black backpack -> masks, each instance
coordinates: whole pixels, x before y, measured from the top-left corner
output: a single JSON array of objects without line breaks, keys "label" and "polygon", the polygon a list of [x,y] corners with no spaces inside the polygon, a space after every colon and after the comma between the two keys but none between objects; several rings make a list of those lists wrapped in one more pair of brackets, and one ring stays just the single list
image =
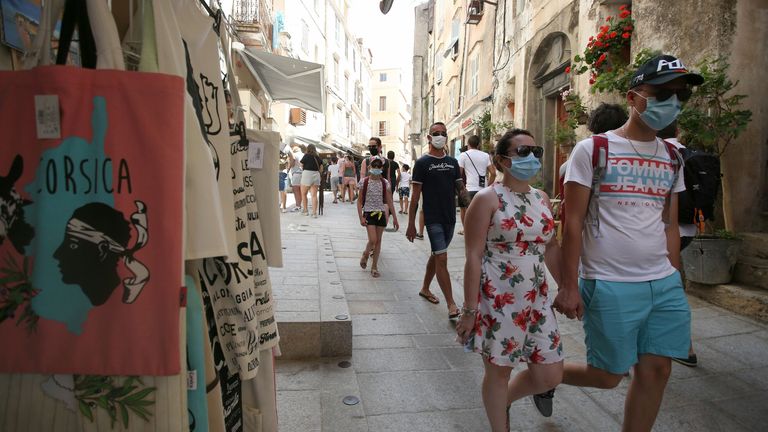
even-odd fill
[{"label": "black backpack", "polygon": [[683,148],[678,149],[683,156],[684,166],[683,172],[686,189],[684,193],[679,194],[678,222],[682,224],[699,224],[706,220],[714,220],[714,209],[717,196],[721,183],[720,160],[715,154]]}]

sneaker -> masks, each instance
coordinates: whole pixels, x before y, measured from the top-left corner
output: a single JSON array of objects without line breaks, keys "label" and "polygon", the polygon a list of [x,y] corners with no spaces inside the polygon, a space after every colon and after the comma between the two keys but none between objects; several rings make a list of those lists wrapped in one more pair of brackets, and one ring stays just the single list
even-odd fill
[{"label": "sneaker", "polygon": [[282,214],[283,213],[287,213],[288,210],[286,209],[281,209]]},{"label": "sneaker", "polygon": [[291,212],[299,212],[302,210],[298,207],[293,207],[295,208],[291,209]]},{"label": "sneaker", "polygon": [[672,360],[678,363],[688,367],[697,367],[698,363],[696,354],[691,354],[689,357],[685,358],[672,358]]},{"label": "sneaker", "polygon": [[551,417],[553,410],[553,400],[555,389],[548,390],[550,391],[539,394],[532,395],[533,402],[535,406],[542,416],[547,417]]}]

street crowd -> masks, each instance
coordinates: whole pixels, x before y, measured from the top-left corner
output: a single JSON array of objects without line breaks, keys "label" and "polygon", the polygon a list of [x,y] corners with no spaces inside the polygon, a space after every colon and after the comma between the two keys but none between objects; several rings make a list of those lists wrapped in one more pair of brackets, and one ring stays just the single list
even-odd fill
[{"label": "street crowd", "polygon": [[[431,124],[427,138],[429,151],[411,166],[395,163],[393,151],[384,157],[380,138],[369,140],[370,157],[357,161],[350,155],[335,155],[325,164],[313,145],[287,152],[280,176],[283,212],[287,212],[284,192],[292,187],[298,212],[316,217],[322,206],[321,176],[328,178],[334,202],[354,204],[368,239],[359,263],[376,279],[384,229],[391,222],[396,231],[403,217],[408,241],[427,238],[431,249],[419,295],[428,302],[439,305],[440,299],[429,287],[436,277],[451,320],[456,320],[457,343],[481,355],[485,370],[482,386],[482,398],[492,431],[509,431],[509,405],[529,395],[542,415],[552,416],[556,388],[561,385],[613,389],[631,372],[631,381],[625,403],[623,431],[650,431],[655,423],[674,360],[691,367],[697,364],[690,333],[691,315],[680,270],[680,252],[695,234],[696,226],[678,223],[678,199],[685,191],[676,119],[693,86],[702,85],[703,77],[686,69],[680,59],[665,54],[649,60],[633,74],[625,105],[602,104],[591,113],[588,127],[594,135],[579,142],[560,171],[562,201],[555,211],[549,195],[531,185],[540,171],[544,148],[527,129],[510,129],[497,141],[491,154],[482,151],[479,136],[470,137],[467,149],[456,158],[447,155],[448,132],[444,122]],[[448,267],[448,249],[454,235],[458,205],[465,244],[464,303],[461,308],[455,303]],[[565,362],[556,313],[584,322],[586,363]],[[659,170],[624,170],[620,176],[616,167],[638,167],[653,161]],[[511,377],[512,367],[524,362],[528,367]],[[653,182],[654,188],[631,187]],[[556,282],[558,292],[548,290]]]}]

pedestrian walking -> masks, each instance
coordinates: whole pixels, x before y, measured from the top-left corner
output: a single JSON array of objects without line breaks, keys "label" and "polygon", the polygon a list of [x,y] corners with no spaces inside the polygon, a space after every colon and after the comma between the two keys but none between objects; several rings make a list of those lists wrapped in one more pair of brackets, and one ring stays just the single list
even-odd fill
[{"label": "pedestrian walking", "polygon": [[381,156],[384,161],[383,173],[382,176],[393,185],[393,179],[390,175],[391,174],[390,159],[383,159],[382,146],[382,142],[380,138],[376,137],[371,137],[369,141],[368,149],[370,153],[370,156],[361,161],[360,168],[360,178],[366,177],[370,158],[376,156]]},{"label": "pedestrian walking", "polygon": [[410,191],[411,174],[410,173],[410,166],[406,164],[403,164],[401,173],[399,177],[398,185],[399,207],[400,207],[399,214],[408,214]]},{"label": "pedestrian walking", "polygon": [[286,189],[289,176],[287,170],[287,163],[281,163],[279,167],[280,170],[278,174],[278,183],[280,199],[280,205],[282,214],[287,212],[287,194]]},{"label": "pedestrian walking", "polygon": [[[387,156],[388,174],[387,179],[391,184],[395,185],[399,185],[399,179],[401,175],[401,168],[399,163],[394,160],[395,156],[394,151],[388,151]],[[391,191],[392,199],[394,194],[394,186]]]},{"label": "pedestrian walking", "polygon": [[[494,163],[504,173],[503,180],[479,191],[468,208],[466,219],[466,259],[464,277],[464,306],[456,328],[459,339],[467,350],[482,354],[485,371],[482,387],[482,395],[487,415],[493,431],[509,431],[509,405],[520,398],[549,390],[561,382],[563,367],[563,348],[549,293],[547,267],[553,275],[560,275],[561,255],[555,232],[551,204],[547,195],[542,191],[531,187],[529,181],[540,171],[543,148],[536,144],[529,131],[513,128],[497,142]],[[527,369],[519,373],[510,381],[511,369],[520,362],[527,363]]]},{"label": "pedestrian walking", "polygon": [[[462,177],[466,179],[466,186],[469,196],[470,203],[476,193],[487,185],[491,184],[495,181],[496,171],[489,155],[485,152],[479,149],[480,143],[480,137],[476,135],[471,135],[468,140],[468,146],[467,150],[461,153],[458,159],[459,166],[461,171]],[[460,207],[460,215],[462,224],[462,228],[458,233],[464,235],[464,224],[466,207]]]},{"label": "pedestrian walking", "polygon": [[656,419],[671,369],[671,358],[687,356],[690,343],[690,310],[680,277],[680,241],[677,216],[678,193],[684,190],[683,178],[679,174],[679,155],[656,136],[657,131],[672,123],[679,114],[683,103],[691,96],[691,86],[703,84],[703,77],[687,70],[680,59],[668,55],[653,58],[639,67],[632,76],[626,98],[630,111],[629,120],[620,129],[583,140],[574,148],[566,175],[565,196],[568,204],[563,243],[563,275],[554,307],[569,318],[583,318],[587,353],[587,364],[565,363],[563,380],[565,384],[609,389],[616,387],[631,367],[635,368],[625,403],[624,430],[650,431]]},{"label": "pedestrian walking", "polygon": [[361,225],[366,228],[368,241],[362,255],[360,263],[361,268],[366,269],[369,257],[371,258],[371,275],[375,278],[381,277],[378,268],[378,260],[380,255],[382,236],[390,214],[392,215],[395,229],[399,229],[399,224],[394,209],[391,192],[391,185],[383,176],[384,159],[374,155],[369,161],[368,176],[359,181],[360,198],[356,204]]},{"label": "pedestrian walking", "polygon": [[340,185],[340,168],[339,161],[338,157],[335,155],[331,157],[331,162],[328,168],[328,172],[330,184],[330,188],[333,196],[333,203],[338,203],[338,198],[337,198]]},{"label": "pedestrian walking", "polygon": [[349,203],[352,204],[354,200],[356,186],[357,184],[357,170],[351,155],[347,155],[341,168],[342,176],[343,180],[342,181],[341,195],[342,203],[345,202],[344,196],[346,191],[349,199]]},{"label": "pedestrian walking", "polygon": [[300,162],[304,156],[304,152],[307,148],[301,145],[292,147],[292,151],[287,153],[290,167],[289,170],[290,180],[292,191],[294,196],[295,204],[293,211],[297,212],[301,211],[303,201],[302,198],[301,187],[302,171],[302,166]]},{"label": "pedestrian walking", "polygon": [[460,204],[466,205],[468,198],[461,176],[457,160],[445,154],[444,149],[447,142],[447,130],[444,123],[436,122],[430,126],[428,138],[429,152],[417,160],[414,165],[412,183],[412,199],[409,211],[409,220],[406,236],[411,243],[417,236],[415,222],[418,201],[423,194],[423,209],[427,234],[430,240],[431,254],[426,266],[424,281],[419,295],[434,304],[439,304],[439,299],[430,292],[430,285],[436,275],[438,283],[447,303],[450,319],[458,318],[460,312],[453,298],[451,281],[447,266],[447,251],[454,233],[456,220],[456,195]]},{"label": "pedestrian walking", "polygon": [[303,208],[302,215],[309,216],[307,193],[309,192],[312,202],[312,217],[317,219],[318,211],[318,191],[320,184],[323,164],[314,144],[307,145],[307,152],[300,161],[302,166],[301,188],[301,192],[303,203]]}]

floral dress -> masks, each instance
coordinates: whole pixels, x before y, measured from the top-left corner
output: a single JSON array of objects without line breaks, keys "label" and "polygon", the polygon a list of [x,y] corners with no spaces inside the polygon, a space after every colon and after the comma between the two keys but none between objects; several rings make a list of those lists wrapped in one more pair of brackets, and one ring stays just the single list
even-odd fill
[{"label": "floral dress", "polygon": [[526,193],[514,193],[501,183],[491,185],[498,197],[499,208],[494,214],[488,230],[485,252],[482,262],[481,285],[474,331],[467,344],[466,349],[480,353],[492,363],[501,366],[514,366],[515,362],[554,363],[563,359],[560,335],[548,292],[548,286],[544,260],[545,245],[554,235],[554,220],[541,192],[532,188]]}]

